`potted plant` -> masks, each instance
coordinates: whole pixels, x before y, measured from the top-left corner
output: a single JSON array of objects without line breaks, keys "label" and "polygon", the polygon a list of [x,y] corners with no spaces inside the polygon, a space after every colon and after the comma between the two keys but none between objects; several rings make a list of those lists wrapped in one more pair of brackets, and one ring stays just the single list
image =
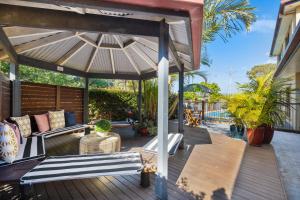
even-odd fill
[{"label": "potted plant", "polygon": [[157,126],[155,126],[155,123],[151,120],[149,120],[147,125],[149,134],[151,136],[156,136],[157,134]]},{"label": "potted plant", "polygon": [[270,143],[272,139],[274,132],[274,126],[277,125],[282,124],[284,120],[287,116],[282,107],[290,104],[286,100],[282,99],[282,94],[286,94],[288,83],[288,79],[281,79],[279,78],[273,79],[273,72],[270,73],[251,79],[249,83],[239,85],[241,92],[226,98],[227,102],[228,109],[231,114],[242,122],[246,128],[247,132],[248,142],[250,145],[254,145],[259,146],[263,143]]},{"label": "potted plant", "polygon": [[111,124],[111,122],[107,120],[103,119],[99,121],[95,124],[95,130],[98,135],[104,137],[108,136],[107,135],[110,131],[112,127]]},{"label": "potted plant", "polygon": [[284,107],[288,107],[288,109],[294,109],[290,104],[290,97],[293,92],[295,92],[295,89],[291,89],[290,86],[290,79],[284,78],[277,78],[273,80],[272,81],[270,85],[269,90],[266,96],[266,100],[263,108],[261,116],[261,120],[263,124],[262,126],[265,128],[264,138],[263,143],[266,144],[270,144],[272,140],[274,133],[274,126],[280,126],[284,124],[285,119],[289,119],[288,113],[285,109],[281,109]]},{"label": "potted plant", "polygon": [[138,123],[138,124],[135,125],[137,129],[137,131],[141,136],[145,136],[144,137],[149,135],[147,124],[146,120],[142,120],[144,121]]}]

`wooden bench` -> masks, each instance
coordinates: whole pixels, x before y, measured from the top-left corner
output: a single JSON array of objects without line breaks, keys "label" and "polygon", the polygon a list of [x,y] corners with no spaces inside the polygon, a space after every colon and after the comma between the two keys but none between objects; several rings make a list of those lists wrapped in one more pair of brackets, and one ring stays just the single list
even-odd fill
[{"label": "wooden bench", "polygon": [[36,132],[32,133],[32,135],[39,136],[43,136],[45,139],[60,135],[77,131],[83,130],[87,131],[86,132],[87,135],[89,132],[89,127],[85,125],[79,124],[76,125],[68,127],[60,128],[57,129],[44,132]]}]

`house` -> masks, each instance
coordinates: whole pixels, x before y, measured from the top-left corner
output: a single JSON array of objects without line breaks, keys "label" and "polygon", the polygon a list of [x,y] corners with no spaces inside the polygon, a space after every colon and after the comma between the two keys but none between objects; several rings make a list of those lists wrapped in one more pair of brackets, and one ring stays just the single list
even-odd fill
[{"label": "house", "polygon": [[295,131],[300,131],[300,104],[295,102],[300,102],[300,95],[299,91],[300,87],[300,23],[300,0],[281,0],[281,3],[278,16],[271,50],[270,55],[273,56],[277,56],[277,68],[275,74],[275,78],[290,78],[290,88],[294,88],[297,90],[295,92],[288,89],[286,93],[282,97],[290,101],[290,105],[283,108],[287,113],[290,117],[285,120],[284,126],[279,128]]}]

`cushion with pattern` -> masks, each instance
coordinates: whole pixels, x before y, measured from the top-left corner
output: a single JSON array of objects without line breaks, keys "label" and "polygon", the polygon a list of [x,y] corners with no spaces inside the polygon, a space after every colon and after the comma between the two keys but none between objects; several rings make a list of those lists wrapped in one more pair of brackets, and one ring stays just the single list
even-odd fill
[{"label": "cushion with pattern", "polygon": [[64,110],[60,110],[62,111],[50,111],[48,112],[49,116],[49,121],[51,130],[57,129],[59,128],[63,128],[65,127],[65,123]]},{"label": "cushion with pattern", "polygon": [[22,136],[25,137],[29,137],[31,134],[32,133],[31,128],[31,123],[29,115],[24,115],[26,116],[18,117],[11,117],[11,121],[12,119],[18,126]]},{"label": "cushion with pattern", "polygon": [[22,144],[23,143],[23,139],[19,129],[17,125],[13,123],[7,122],[9,121],[4,120],[3,123],[4,124],[6,124],[10,126],[14,131],[19,144]]},{"label": "cushion with pattern", "polygon": [[7,124],[2,124],[1,122],[0,127],[0,159],[1,159],[8,163],[12,163],[15,160],[18,153],[19,147],[18,141],[15,134],[14,130]]}]

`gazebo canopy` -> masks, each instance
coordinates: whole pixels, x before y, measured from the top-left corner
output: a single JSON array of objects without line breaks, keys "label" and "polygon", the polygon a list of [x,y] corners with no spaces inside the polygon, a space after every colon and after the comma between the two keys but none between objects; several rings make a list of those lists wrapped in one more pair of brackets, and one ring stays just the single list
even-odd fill
[{"label": "gazebo canopy", "polygon": [[200,64],[200,49],[203,1],[187,0],[175,0],[163,1],[151,0],[145,1],[123,0],[85,1],[81,0],[67,1],[46,0],[38,1],[0,0],[0,23],[3,28],[5,35],[8,39],[7,44],[3,44],[0,53],[0,60],[8,59],[7,47],[9,43],[16,53],[18,63],[76,75],[94,78],[107,78],[144,79],[155,77],[158,65],[158,46],[159,24],[163,18],[169,26],[169,52],[170,72],[180,71],[183,66],[185,71],[198,69]]}]

